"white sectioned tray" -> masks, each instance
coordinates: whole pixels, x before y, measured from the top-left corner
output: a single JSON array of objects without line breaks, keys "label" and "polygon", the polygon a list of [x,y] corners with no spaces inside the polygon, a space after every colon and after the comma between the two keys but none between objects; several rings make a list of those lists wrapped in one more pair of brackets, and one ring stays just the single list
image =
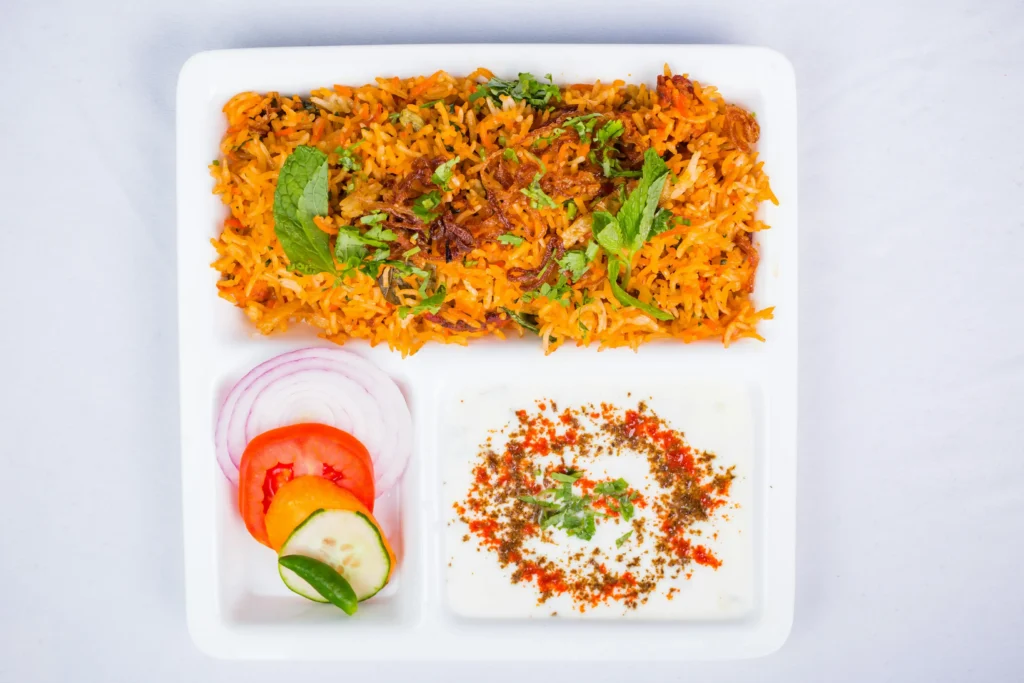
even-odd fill
[{"label": "white sectioned tray", "polygon": [[[797,281],[796,96],[792,66],[778,52],[752,47],[660,45],[410,45],[242,50],[201,53],[188,60],[180,73],[177,100],[178,253],[183,501],[188,628],[199,648],[212,655],[229,658],[376,660],[574,658],[627,660],[740,658],[768,654],[781,646],[790,631],[793,610],[797,407]],[[565,347],[546,357],[535,340],[481,341],[466,347],[432,345],[409,358],[356,342],[345,347],[370,358],[395,379],[407,397],[414,419],[414,453],[400,486],[377,507],[401,559],[393,582],[352,618],[289,593],[278,578],[274,553],[250,538],[236,510],[236,492],[221,473],[214,454],[213,431],[217,408],[230,385],[256,364],[286,350],[327,343],[298,326],[286,336],[260,337],[240,312],[218,297],[211,244],[226,214],[207,171],[226,126],[221,108],[232,95],[247,90],[305,94],[314,87],[372,82],[379,75],[415,76],[441,69],[460,75],[484,65],[500,76],[552,73],[555,83],[622,80],[653,84],[666,63],[676,72],[718,87],[726,99],[755,111],[762,131],[758,149],[781,206],[763,205],[761,214],[772,229],[759,234],[761,257],[754,296],[757,306],[775,306],[775,317],[759,327],[767,342],[744,340],[727,349],[716,343],[653,343],[637,351]],[[502,406],[494,394],[507,395],[510,411],[529,396],[577,398],[583,386],[590,400],[616,400],[629,391],[670,407],[664,417],[687,434],[694,447],[716,450],[725,463],[735,461],[738,476],[732,498],[741,505],[733,518],[718,527],[725,532],[721,571],[699,568],[669,609],[638,610],[622,618],[599,613],[593,618],[551,618],[551,606],[537,607],[533,588],[512,585],[487,552],[470,557],[450,525],[452,502],[482,433],[501,424],[464,424],[458,420],[455,403],[468,397],[500,419]],[[718,402],[738,417],[735,428],[715,424],[700,396]]]}]

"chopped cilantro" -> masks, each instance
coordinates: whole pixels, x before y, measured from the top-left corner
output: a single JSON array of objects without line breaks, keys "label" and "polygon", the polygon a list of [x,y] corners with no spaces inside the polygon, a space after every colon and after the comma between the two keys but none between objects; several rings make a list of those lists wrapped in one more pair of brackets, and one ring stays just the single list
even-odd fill
[{"label": "chopped cilantro", "polygon": [[499,104],[502,96],[507,96],[516,101],[525,101],[532,106],[539,108],[551,107],[552,100],[561,101],[560,89],[553,82],[551,74],[546,75],[549,84],[540,83],[531,73],[520,73],[517,80],[504,80],[495,77],[483,84],[479,85],[475,92],[468,97],[469,103],[486,96]]},{"label": "chopped cilantro", "polygon": [[519,246],[525,241],[522,237],[509,233],[498,236],[497,241],[503,244],[513,246]]},{"label": "chopped cilantro", "polygon": [[380,210],[374,210],[374,211],[360,218],[360,224],[376,226],[380,224],[388,219],[388,214],[387,214]]},{"label": "chopped cilantro", "polygon": [[435,314],[439,311],[445,300],[446,292],[446,287],[442,284],[434,295],[425,298],[417,304],[411,307],[407,306],[403,306],[399,308],[399,314],[402,319],[406,318],[409,314],[416,315],[426,312]]},{"label": "chopped cilantro", "polygon": [[555,286],[545,282],[537,289],[524,293],[521,299],[525,304],[539,297],[542,297],[558,303],[563,306],[568,306],[570,302],[568,298],[571,289],[564,275],[560,274]]},{"label": "chopped cilantro", "polygon": [[539,137],[531,144],[534,148],[538,147],[543,143],[549,144],[566,132],[565,129],[560,127],[555,127],[549,135]]},{"label": "chopped cilantro", "polygon": [[539,182],[543,175],[543,171],[535,174],[531,184],[527,187],[519,191],[530,199],[530,206],[535,209],[546,208],[556,208],[558,205],[550,196],[546,194],[540,186]]},{"label": "chopped cilantro", "polygon": [[582,142],[586,143],[590,141],[592,132],[601,114],[597,113],[589,114],[570,118],[565,121],[566,126],[575,130]]},{"label": "chopped cilantro", "polygon": [[362,144],[363,140],[360,140],[355,143],[346,147],[339,146],[334,151],[338,157],[337,164],[347,171],[353,172],[361,170],[362,165],[359,159],[355,156],[354,151]]},{"label": "chopped cilantro", "polygon": [[571,222],[575,219],[578,211],[578,208],[574,200],[567,200],[563,205],[566,209],[567,220]]},{"label": "chopped cilantro", "polygon": [[436,209],[441,205],[442,197],[440,191],[434,190],[421,196],[414,201],[412,209],[414,214],[426,223],[432,223],[441,213]]},{"label": "chopped cilantro", "polygon": [[518,158],[515,150],[510,148],[506,148],[503,153],[503,157],[507,160],[518,164]]},{"label": "chopped cilantro", "polygon": [[403,258],[408,258],[412,256],[421,252],[421,248],[417,246],[406,251],[402,253]]},{"label": "chopped cilantro", "polygon": [[624,130],[624,125],[621,120],[615,119],[607,123],[599,129],[596,136],[598,144],[602,146],[606,145],[612,140],[622,134]]},{"label": "chopped cilantro", "polygon": [[616,547],[621,547],[631,536],[634,530],[630,530],[615,540]]},{"label": "chopped cilantro", "polygon": [[506,308],[502,309],[518,324],[522,327],[535,333],[539,333],[539,327],[536,316],[532,314],[522,313]]},{"label": "chopped cilantro", "polygon": [[452,177],[454,166],[460,161],[460,157],[456,156],[438,166],[431,177],[431,181],[445,191],[450,191],[449,183]]}]

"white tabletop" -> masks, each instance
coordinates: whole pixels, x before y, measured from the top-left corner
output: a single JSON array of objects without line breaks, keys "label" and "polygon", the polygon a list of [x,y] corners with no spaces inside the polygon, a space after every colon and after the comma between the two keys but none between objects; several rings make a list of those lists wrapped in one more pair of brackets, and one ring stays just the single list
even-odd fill
[{"label": "white tabletop", "polygon": [[[389,681],[520,681],[540,675],[586,680],[799,681],[1010,680],[1024,668],[1024,588],[1024,289],[1024,6],[1019,2],[713,2],[465,2],[282,3],[278,0],[51,3],[6,0],[0,8],[0,191],[5,259],[0,315],[0,422],[1,428],[0,681]],[[207,659],[190,644],[184,618],[176,361],[174,217],[174,90],[177,71],[190,53],[219,47],[444,41],[717,42],[766,45],[787,54],[796,67],[800,106],[801,346],[797,610],[792,636],[780,652],[763,660],[677,665],[470,665],[225,663]]]}]

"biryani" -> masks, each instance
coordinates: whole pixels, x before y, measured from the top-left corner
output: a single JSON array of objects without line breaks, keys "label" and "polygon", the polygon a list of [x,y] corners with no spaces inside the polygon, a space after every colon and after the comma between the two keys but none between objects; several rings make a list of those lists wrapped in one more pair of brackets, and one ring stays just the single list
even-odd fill
[{"label": "biryani", "polygon": [[751,299],[759,257],[756,233],[768,227],[756,217],[761,201],[777,202],[754,147],[760,132],[755,114],[725,101],[717,90],[665,69],[654,87],[620,81],[560,85],[526,73],[505,81],[482,67],[462,78],[443,72],[406,79],[382,77],[360,87],[337,85],[312,91],[308,96],[243,92],[224,105],[228,127],[210,171],[230,214],[214,241],[219,295],[240,308],[260,332],[271,335],[299,322],[318,327],[324,337],[340,344],[357,337],[409,354],[431,341],[464,344],[475,338],[534,335],[547,353],[565,344],[633,347],[657,339],[732,341],[758,335],[758,323],[772,316],[771,308],[758,310]]}]

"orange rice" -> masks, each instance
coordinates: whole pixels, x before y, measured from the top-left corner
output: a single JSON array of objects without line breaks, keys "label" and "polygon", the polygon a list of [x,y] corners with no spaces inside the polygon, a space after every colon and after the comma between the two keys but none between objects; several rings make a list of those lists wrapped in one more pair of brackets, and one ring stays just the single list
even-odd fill
[{"label": "orange rice", "polygon": [[[321,328],[323,336],[339,344],[356,337],[409,354],[429,341],[464,344],[476,337],[522,333],[503,311],[508,309],[536,316],[541,346],[548,352],[567,342],[633,347],[655,339],[731,341],[757,335],[757,324],[772,315],[772,309],[755,310],[750,297],[759,253],[751,234],[767,228],[755,215],[762,200],[777,202],[752,145],[759,132],[753,115],[725,102],[716,89],[670,73],[666,66],[664,84],[656,88],[619,82],[562,85],[559,109],[539,110],[513,99],[466,101],[491,72],[481,68],[461,79],[444,72],[409,79],[377,78],[375,84],[315,89],[307,99],[275,93],[240,92],[224,106],[228,127],[222,141],[220,158],[210,166],[216,192],[231,210],[215,240],[219,295],[241,308],[260,332],[271,335],[299,321]],[[524,286],[506,276],[510,268],[534,269],[541,263],[549,240],[556,234],[566,248],[583,248],[589,239],[592,211],[608,207],[607,189],[581,197],[550,192],[558,208],[532,208],[528,198],[517,193],[505,206],[506,219],[525,240],[516,246],[495,240],[496,218],[480,219],[489,212],[486,185],[494,186],[487,160],[509,148],[535,154],[551,170],[568,179],[586,173],[589,145],[570,132],[556,145],[536,145],[537,130],[567,107],[579,114],[596,112],[625,121],[637,146],[654,147],[671,171],[659,204],[686,221],[651,239],[634,255],[629,293],[672,314],[674,319],[664,323],[620,302],[613,296],[602,252],[561,303],[539,296],[523,303]],[[484,225],[471,251],[450,262],[425,249],[408,260],[418,267],[432,264],[448,295],[437,316],[402,315],[371,277],[355,271],[336,283],[334,274],[301,275],[292,271],[274,232],[273,203],[278,173],[290,153],[300,145],[314,145],[330,156],[330,214],[315,224],[330,235],[381,205],[395,184],[412,172],[416,158],[460,158],[443,199],[456,210],[461,226]],[[336,165],[335,149],[361,141],[356,153],[363,168],[354,173]],[[423,296],[412,286],[397,293],[402,304],[413,305]],[[578,214],[570,221],[565,206],[574,199]]]}]

